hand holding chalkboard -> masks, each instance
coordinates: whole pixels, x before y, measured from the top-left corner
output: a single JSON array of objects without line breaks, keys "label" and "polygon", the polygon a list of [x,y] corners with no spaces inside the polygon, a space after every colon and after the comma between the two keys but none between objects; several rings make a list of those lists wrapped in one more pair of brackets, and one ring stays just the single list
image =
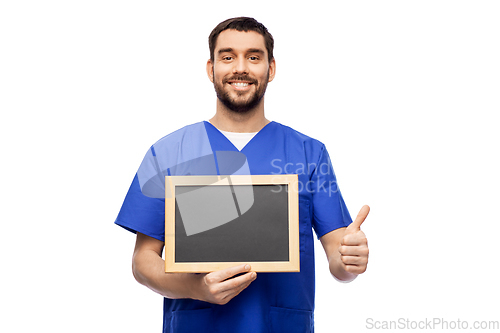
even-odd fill
[{"label": "hand holding chalkboard", "polygon": [[248,265],[243,264],[243,265],[236,266],[213,272],[206,274],[200,274],[200,279],[197,292],[198,294],[194,298],[204,301],[220,305],[226,304],[248,286],[256,279],[256,273],[250,271],[251,267]]}]

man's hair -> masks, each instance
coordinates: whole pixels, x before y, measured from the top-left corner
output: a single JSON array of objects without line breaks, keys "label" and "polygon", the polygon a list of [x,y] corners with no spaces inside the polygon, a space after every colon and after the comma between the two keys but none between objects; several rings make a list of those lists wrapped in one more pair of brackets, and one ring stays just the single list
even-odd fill
[{"label": "man's hair", "polygon": [[254,19],[249,17],[238,17],[226,20],[220,23],[214,28],[209,36],[209,40],[210,58],[213,63],[215,55],[214,56],[215,47],[218,37],[221,32],[225,30],[232,29],[245,32],[252,31],[256,32],[260,34],[264,37],[266,49],[267,49],[269,63],[273,59],[274,39],[265,26]]}]

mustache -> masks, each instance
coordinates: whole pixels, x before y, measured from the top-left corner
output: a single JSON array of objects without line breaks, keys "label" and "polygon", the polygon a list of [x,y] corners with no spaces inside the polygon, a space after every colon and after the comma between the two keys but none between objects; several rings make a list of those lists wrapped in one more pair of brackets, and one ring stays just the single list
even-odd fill
[{"label": "mustache", "polygon": [[230,77],[224,78],[223,83],[227,83],[229,81],[247,81],[252,83],[253,84],[257,84],[258,82],[257,80],[246,75],[234,75]]}]

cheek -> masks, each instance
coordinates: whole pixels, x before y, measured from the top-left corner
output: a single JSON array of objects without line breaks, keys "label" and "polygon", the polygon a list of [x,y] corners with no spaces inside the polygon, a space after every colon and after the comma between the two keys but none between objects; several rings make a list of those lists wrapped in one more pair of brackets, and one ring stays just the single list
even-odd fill
[{"label": "cheek", "polygon": [[223,84],[223,81],[226,76],[225,73],[218,72],[214,72],[213,77],[214,82],[219,84]]},{"label": "cheek", "polygon": [[214,67],[213,72],[214,77],[219,79],[220,80],[231,73],[230,67],[229,69],[228,67],[223,64],[218,64],[218,65]]},{"label": "cheek", "polygon": [[268,68],[259,68],[259,70],[254,72],[254,76],[261,82],[263,81],[267,81],[269,78],[269,72]]}]

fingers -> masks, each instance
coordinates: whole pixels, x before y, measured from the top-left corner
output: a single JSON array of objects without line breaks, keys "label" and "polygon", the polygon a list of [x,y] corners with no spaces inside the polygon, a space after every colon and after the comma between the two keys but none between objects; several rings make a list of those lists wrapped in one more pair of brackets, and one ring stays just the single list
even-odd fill
[{"label": "fingers", "polygon": [[256,273],[254,272],[249,272],[245,274],[237,277],[226,280],[224,282],[220,283],[219,290],[222,292],[229,291],[231,290],[240,288],[241,286],[248,285],[253,281],[256,279]]},{"label": "fingers", "polygon": [[[255,272],[248,272],[252,268],[248,265],[240,265],[234,267],[210,273],[204,276],[204,283],[206,291],[206,301],[217,304],[225,304],[246,288],[256,279],[257,275]],[[233,276],[237,275],[242,273],[246,273],[235,277]]]},{"label": "fingers", "polygon": [[351,234],[347,234],[342,238],[341,243],[338,249],[340,255],[340,259],[343,265],[345,271],[350,273],[357,274],[365,273],[367,266],[369,254],[369,250],[366,237],[364,233],[360,230]]},{"label": "fingers", "polygon": [[341,258],[342,262],[346,265],[352,265],[357,266],[366,265],[368,260],[367,259],[366,257],[352,256],[343,256],[342,254]]},{"label": "fingers", "polygon": [[347,246],[343,245],[339,247],[339,253],[344,256],[368,256],[369,254],[369,250],[367,246]]},{"label": "fingers", "polygon": [[367,268],[367,260],[365,263],[355,264],[347,264],[343,263],[344,265],[344,270],[349,273],[357,274],[357,275],[361,274],[365,272]]},{"label": "fingers", "polygon": [[233,278],[223,283],[230,283],[220,288],[229,288],[220,293],[224,295],[222,298],[222,304],[225,304],[240,293],[250,285],[256,278],[256,272],[250,272],[237,278],[242,280],[233,283]]},{"label": "fingers", "polygon": [[218,271],[207,274],[210,276],[211,282],[215,283],[217,282],[221,282],[230,278],[238,274],[244,273],[249,271],[251,269],[250,265],[246,264],[247,265],[243,264],[241,265],[232,267]]},{"label": "fingers", "polygon": [[364,222],[370,211],[370,207],[367,205],[366,205],[362,207],[357,216],[355,220],[348,226],[347,230],[350,231],[359,230],[362,223]]},{"label": "fingers", "polygon": [[360,274],[365,272],[367,267],[368,261],[368,247],[348,246],[340,246],[339,252],[341,253],[340,258],[344,266],[344,270],[349,273]]}]

